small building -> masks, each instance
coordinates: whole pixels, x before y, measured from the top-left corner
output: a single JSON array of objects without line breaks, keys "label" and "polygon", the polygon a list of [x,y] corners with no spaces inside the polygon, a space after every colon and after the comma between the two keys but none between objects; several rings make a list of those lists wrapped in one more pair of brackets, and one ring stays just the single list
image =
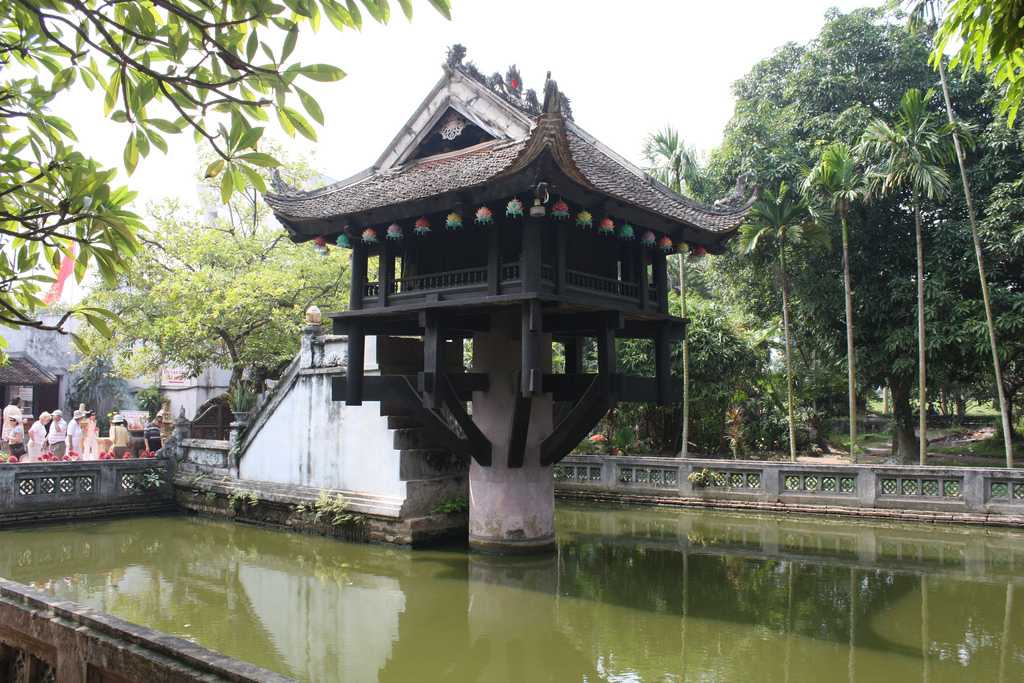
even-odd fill
[{"label": "small building", "polygon": [[[335,380],[334,399],[353,405],[380,400],[382,411],[396,406],[431,433],[439,446],[470,457],[470,544],[503,552],[550,547],[553,541],[551,466],[563,457],[620,401],[670,403],[682,392],[671,381],[670,346],[685,333],[685,321],[668,313],[667,256],[683,245],[719,254],[743,221],[752,199],[740,192],[710,207],[670,191],[575,124],[568,99],[549,76],[541,99],[524,89],[517,70],[487,78],[464,60],[464,49],[453,47],[442,78],[370,170],[344,181],[305,193],[276,183],[267,201],[294,242],[313,241],[321,251],[332,244],[352,249],[350,310],[332,314],[334,333],[348,335],[347,376]],[[656,369],[653,377],[624,376],[617,368],[616,338],[649,339]],[[366,335],[373,335],[382,375],[363,377]],[[565,372],[552,371],[552,344],[562,345]],[[472,340],[472,369],[462,368],[462,340]],[[585,348],[596,349],[596,369],[584,362]]]},{"label": "small building", "polygon": [[[37,416],[44,411],[51,412],[55,409],[67,409],[67,395],[74,378],[72,367],[80,357],[73,345],[69,335],[49,330],[42,330],[30,327],[22,327],[3,331],[3,336],[7,343],[6,353],[9,362],[0,368],[0,397],[6,406],[14,397],[20,397],[24,414]],[[58,316],[44,316],[44,322],[55,323]]]}]

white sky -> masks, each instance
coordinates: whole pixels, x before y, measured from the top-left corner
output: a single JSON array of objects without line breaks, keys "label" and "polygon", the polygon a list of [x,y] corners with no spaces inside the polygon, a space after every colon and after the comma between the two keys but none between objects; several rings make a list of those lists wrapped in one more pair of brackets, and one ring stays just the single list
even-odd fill
[{"label": "white sky", "polygon": [[[809,40],[820,30],[827,7],[836,6],[845,11],[870,3],[866,0],[718,0],[714,2],[683,0],[453,0],[453,21],[445,21],[425,0],[416,0],[414,22],[407,23],[394,1],[391,25],[380,27],[367,18],[362,32],[337,33],[325,18],[320,34],[303,33],[294,57],[306,63],[324,62],[341,66],[349,75],[339,83],[323,84],[302,79],[301,86],[316,95],[325,113],[326,126],[318,131],[318,144],[298,137],[288,147],[315,155],[315,163],[324,174],[339,180],[372,164],[440,76],[446,46],[459,41],[467,47],[468,57],[487,75],[517,63],[526,85],[541,93],[547,70],[571,99],[576,122],[619,153],[639,163],[644,137],[669,122],[703,153],[717,145],[734,108],[730,85],[784,42]],[[171,152],[165,156],[155,149],[129,180],[142,203],[173,195],[195,201],[195,147],[190,133],[169,138]],[[55,110],[74,125],[83,151],[110,166],[119,166],[129,127],[104,120],[101,97],[73,92]],[[273,122],[266,134],[285,138]]]}]

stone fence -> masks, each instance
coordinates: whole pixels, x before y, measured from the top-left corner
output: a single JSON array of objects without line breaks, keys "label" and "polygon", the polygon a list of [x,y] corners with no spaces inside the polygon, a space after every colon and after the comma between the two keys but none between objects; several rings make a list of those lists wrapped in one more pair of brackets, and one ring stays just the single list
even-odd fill
[{"label": "stone fence", "polygon": [[283,683],[293,680],[261,668],[217,653],[185,640],[129,623],[107,614],[69,602],[56,600],[20,584],[0,579],[0,680],[22,683],[123,683],[127,681],[178,682],[210,682],[217,681]]},{"label": "stone fence", "polygon": [[1024,527],[1024,470],[973,468],[867,465],[818,465],[803,463],[689,459],[596,455],[569,456],[553,468],[559,496],[674,505],[790,511]]},{"label": "stone fence", "polygon": [[0,527],[43,521],[77,520],[90,517],[152,512],[172,509],[169,461],[163,458],[146,459],[9,464],[0,465]]}]

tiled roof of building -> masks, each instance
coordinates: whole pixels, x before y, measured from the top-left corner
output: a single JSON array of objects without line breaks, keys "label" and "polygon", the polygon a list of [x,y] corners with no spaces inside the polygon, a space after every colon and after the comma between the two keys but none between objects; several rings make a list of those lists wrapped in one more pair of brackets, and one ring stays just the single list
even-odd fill
[{"label": "tiled roof of building", "polygon": [[28,357],[22,357],[10,356],[6,365],[0,366],[0,384],[7,385],[22,385],[55,384],[59,379],[39,366]]}]

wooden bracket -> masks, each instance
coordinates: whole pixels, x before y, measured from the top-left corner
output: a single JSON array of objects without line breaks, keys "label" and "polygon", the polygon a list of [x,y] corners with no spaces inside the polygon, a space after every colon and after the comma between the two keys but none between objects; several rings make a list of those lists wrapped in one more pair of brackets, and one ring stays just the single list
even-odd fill
[{"label": "wooden bracket", "polygon": [[553,465],[563,458],[584,438],[597,423],[615,404],[615,397],[610,390],[611,378],[603,375],[596,375],[580,399],[542,443],[540,465],[545,466]]},{"label": "wooden bracket", "polygon": [[525,452],[532,406],[532,396],[524,396],[518,392],[513,410],[511,428],[508,443],[508,459],[507,464],[509,468],[519,468],[523,466],[525,458]]}]

